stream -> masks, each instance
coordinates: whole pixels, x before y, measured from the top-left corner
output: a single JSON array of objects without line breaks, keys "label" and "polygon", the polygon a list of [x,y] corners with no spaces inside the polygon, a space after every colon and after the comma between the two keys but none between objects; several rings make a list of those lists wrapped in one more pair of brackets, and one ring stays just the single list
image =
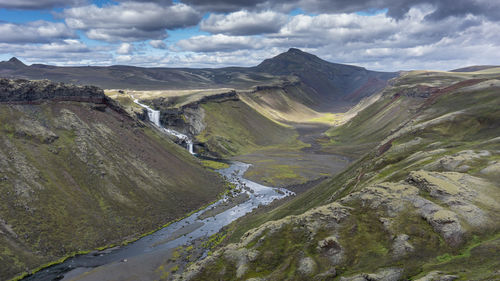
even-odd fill
[{"label": "stream", "polygon": [[[233,161],[228,168],[217,170],[226,180],[237,186],[230,196],[236,196],[246,193],[248,199],[228,209],[209,217],[200,216],[208,210],[228,201],[230,197],[226,196],[208,207],[193,214],[179,221],[173,223],[153,233],[127,245],[76,256],[68,259],[62,263],[51,266],[21,280],[40,280],[44,281],[61,280],[70,280],[84,276],[90,271],[100,267],[103,272],[116,265],[124,265],[127,261],[138,260],[147,263],[151,260],[157,260],[159,256],[180,246],[192,244],[195,240],[208,237],[218,232],[225,226],[255,209],[261,205],[267,205],[274,201],[295,194],[289,190],[265,186],[249,180],[242,177],[251,164]],[[184,136],[187,144],[188,137],[175,131],[161,127],[159,120],[159,113],[145,105],[140,105],[148,109],[150,121],[160,129],[169,134]],[[186,148],[192,153],[192,141],[190,146]]]}]

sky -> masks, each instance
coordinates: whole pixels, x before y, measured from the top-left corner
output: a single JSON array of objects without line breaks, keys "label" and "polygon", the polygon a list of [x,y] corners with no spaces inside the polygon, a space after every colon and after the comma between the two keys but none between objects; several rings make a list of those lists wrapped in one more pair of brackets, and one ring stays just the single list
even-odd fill
[{"label": "sky", "polygon": [[332,62],[359,65],[373,70],[390,71],[421,69],[446,70],[473,65],[500,65],[500,0],[265,0],[32,0],[0,0],[0,61],[15,56],[27,64],[39,63],[57,65],[131,65],[153,67],[202,67],[253,66],[290,48],[298,48]]}]

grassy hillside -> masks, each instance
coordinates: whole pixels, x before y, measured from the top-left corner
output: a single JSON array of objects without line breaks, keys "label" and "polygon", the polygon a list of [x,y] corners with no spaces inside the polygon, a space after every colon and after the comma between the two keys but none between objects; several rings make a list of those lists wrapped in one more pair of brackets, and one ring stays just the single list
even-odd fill
[{"label": "grassy hillside", "polygon": [[490,72],[486,74],[474,73],[416,72],[408,73],[393,82],[378,99],[345,125],[329,130],[330,140],[324,142],[325,150],[338,151],[348,147],[352,156],[359,149],[366,153],[342,173],[273,210],[266,209],[238,221],[225,230],[225,242],[208,258],[191,266],[182,276],[189,280],[246,280],[251,277],[266,280],[448,280],[495,280],[500,278],[500,223],[497,218],[500,207],[500,153],[500,74]]},{"label": "grassy hillside", "polygon": [[0,104],[0,202],[0,279],[4,280],[26,270],[60,258],[71,253],[121,242],[152,230],[214,200],[225,186],[215,173],[204,167],[186,151],[151,128],[127,115],[112,110],[107,106],[80,102],[53,102],[47,101],[40,104]]},{"label": "grassy hillside", "polygon": [[224,157],[247,153],[263,147],[274,146],[300,146],[301,144],[296,140],[297,134],[293,128],[282,125],[267,118],[240,100],[229,100],[222,102],[215,101],[202,104],[205,114],[204,122],[206,126],[204,131],[196,137],[197,140],[206,144],[210,149],[210,151]]},{"label": "grassy hillside", "polygon": [[325,123],[330,124],[335,122],[333,112],[344,112],[353,103],[338,101],[330,107],[328,111],[322,112],[317,110],[321,105],[324,100],[319,95],[314,89],[302,83],[291,83],[286,85],[271,87],[261,87],[254,91],[243,93],[239,95],[242,100],[261,114],[275,121],[287,124],[294,123]]}]

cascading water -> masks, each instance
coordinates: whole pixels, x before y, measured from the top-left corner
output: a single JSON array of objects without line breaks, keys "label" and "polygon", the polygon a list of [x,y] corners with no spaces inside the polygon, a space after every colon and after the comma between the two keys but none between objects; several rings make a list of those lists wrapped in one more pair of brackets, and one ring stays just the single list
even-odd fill
[{"label": "cascading water", "polygon": [[156,125],[156,126],[161,127],[159,119],[160,117],[160,111],[152,110],[148,110],[148,117],[150,121]]},{"label": "cascading water", "polygon": [[170,135],[172,135],[186,143],[186,148],[190,153],[194,155],[193,143],[192,141],[188,136],[181,133],[177,131],[167,128],[163,127],[160,122],[160,111],[156,110],[154,110],[148,106],[144,104],[140,103],[138,99],[135,99],[133,95],[131,95],[132,98],[134,102],[142,107],[147,109],[149,121],[159,128],[161,130]]},{"label": "cascading water", "polygon": [[193,146],[193,142],[189,139],[187,142],[188,151],[192,154],[194,154]]}]

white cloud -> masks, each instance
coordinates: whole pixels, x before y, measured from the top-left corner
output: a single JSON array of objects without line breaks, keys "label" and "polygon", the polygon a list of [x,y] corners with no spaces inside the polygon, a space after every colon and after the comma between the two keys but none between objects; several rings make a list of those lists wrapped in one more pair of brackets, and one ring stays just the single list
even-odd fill
[{"label": "white cloud", "polygon": [[62,41],[40,44],[32,44],[0,43],[0,48],[3,52],[20,58],[28,64],[35,63],[39,63],[61,65],[86,65],[90,64],[103,65],[111,64],[113,58],[110,52],[111,50],[109,47],[103,46],[98,47],[94,46],[91,48],[79,40],[71,39],[62,40]]},{"label": "white cloud", "polygon": [[64,10],[61,15],[65,20],[68,26],[75,29],[84,30],[87,36],[91,39],[113,42],[117,42],[124,41],[128,42],[141,41],[150,39],[157,40],[165,39],[167,36],[166,29],[174,29],[196,25],[201,20],[201,15],[191,7],[179,3],[167,6],[151,3],[125,2],[114,5],[109,5],[101,7],[94,5],[72,8]]},{"label": "white cloud", "polygon": [[152,47],[159,49],[166,49],[167,45],[166,44],[163,40],[150,40],[149,43]]},{"label": "white cloud", "polygon": [[[470,64],[500,64],[500,39],[497,35],[500,31],[500,23],[490,21],[483,17],[471,15],[463,17],[450,16],[430,23],[427,17],[435,12],[435,8],[429,5],[422,5],[410,9],[404,18],[396,20],[385,14],[367,16],[354,13],[342,14],[297,15],[290,18],[277,33],[257,36],[230,36],[221,34],[198,36],[179,41],[175,46],[182,50],[201,53],[206,52],[218,56],[222,53],[230,54],[244,50],[265,54],[264,50],[271,48],[280,48],[284,50],[290,47],[296,47],[308,50],[322,57],[334,62],[357,64],[379,70],[393,71],[403,69],[430,67],[441,69],[449,69]],[[268,55],[263,55],[262,59],[268,58]],[[485,56],[487,50],[489,55]]]},{"label": "white cloud", "polygon": [[221,34],[207,36],[207,35],[196,36],[177,42],[176,46],[184,50],[196,52],[218,52],[233,51],[241,49],[258,49],[264,47],[261,41],[255,37],[247,36],[229,36]]},{"label": "white cloud", "polygon": [[0,42],[7,43],[43,43],[61,39],[71,38],[75,38],[76,34],[63,23],[50,22],[46,21],[35,21],[22,24],[8,23],[0,22]]},{"label": "white cloud", "polygon": [[[500,64],[500,22],[494,19],[494,11],[486,15],[483,10],[473,9],[467,12],[467,7],[475,7],[480,2],[491,8],[497,4],[483,0],[477,0],[472,6],[460,0],[456,10],[444,11],[443,5],[424,0],[418,0],[414,3],[407,0],[401,1],[405,14],[395,15],[390,12],[366,15],[350,12],[370,6],[362,1],[354,0],[348,3],[334,2],[339,11],[325,7],[328,1],[316,0],[275,1],[273,5],[263,0],[240,1],[218,0],[214,1],[194,0],[188,2],[194,6],[167,1],[120,0],[115,3],[102,6],[90,5],[66,9],[57,15],[64,17],[65,23],[41,21],[19,24],[0,22],[0,48],[3,54],[13,54],[29,62],[54,62],[60,65],[71,64],[126,64],[146,66],[164,66],[215,67],[235,65],[251,66],[291,47],[297,47],[333,62],[356,64],[373,69],[390,71],[419,68],[450,69],[471,64]],[[196,25],[202,18],[196,7],[208,8],[217,4],[221,11],[226,4],[249,9],[223,14],[211,14],[200,23],[200,30],[212,33],[208,35],[198,35],[194,28],[185,33],[179,32],[173,38],[184,38],[178,41],[166,40],[168,30]],[[284,10],[307,4],[316,11],[324,6],[323,13],[313,14],[286,15],[275,9],[280,4]],[[81,30],[91,39],[115,43],[88,47],[78,39],[74,30]],[[369,0],[370,4],[381,7],[388,3],[399,4],[396,0]],[[170,51],[166,52],[157,49],[166,49],[169,41]],[[187,33],[196,35],[186,38]],[[252,10],[251,5],[259,7]],[[21,0],[26,2],[35,3],[29,0]],[[0,8],[4,0],[0,0]]]},{"label": "white cloud", "polygon": [[282,25],[286,23],[288,17],[284,14],[272,11],[254,12],[249,12],[244,10],[231,13],[226,15],[222,14],[212,14],[206,19],[201,22],[200,29],[211,33],[221,33],[229,35],[253,35],[278,32]]},{"label": "white cloud", "polygon": [[135,50],[135,48],[132,44],[128,43],[122,43],[117,50],[116,53],[122,55],[127,55],[132,54]]},{"label": "white cloud", "polygon": [[317,14],[326,13],[353,13],[363,11],[369,13],[386,9],[388,14],[392,18],[399,19],[403,18],[410,9],[416,6],[424,4],[432,5],[434,8],[434,12],[427,17],[431,20],[440,20],[452,16],[464,17],[470,14],[478,16],[484,16],[491,20],[495,21],[500,19],[500,2],[496,0],[348,0],[252,0],[183,0],[183,2],[205,11],[213,11],[231,12],[246,9],[246,10],[259,11],[269,9],[276,11],[288,12],[299,8],[304,11]]}]

